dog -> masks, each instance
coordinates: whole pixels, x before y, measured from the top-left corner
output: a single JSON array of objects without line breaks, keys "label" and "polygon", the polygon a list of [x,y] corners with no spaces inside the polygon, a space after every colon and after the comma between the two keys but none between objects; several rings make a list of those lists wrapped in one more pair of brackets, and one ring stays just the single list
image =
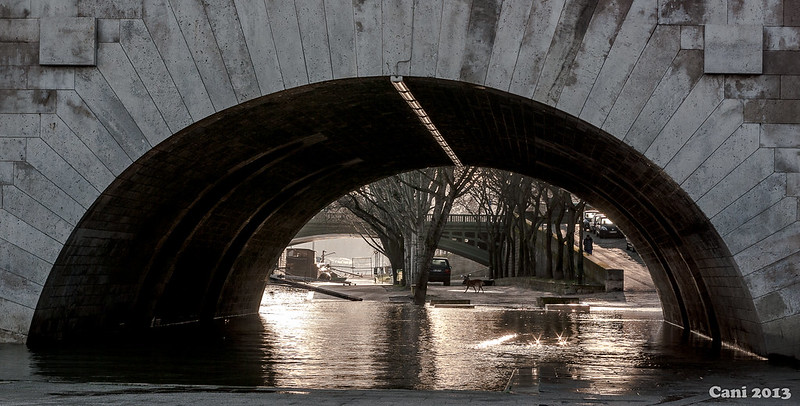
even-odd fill
[{"label": "dog", "polygon": [[484,284],[483,280],[479,279],[471,279],[470,280],[469,275],[466,275],[462,283],[464,285],[466,285],[465,294],[469,289],[471,286],[476,293],[480,291],[486,293],[483,289],[483,284]]}]

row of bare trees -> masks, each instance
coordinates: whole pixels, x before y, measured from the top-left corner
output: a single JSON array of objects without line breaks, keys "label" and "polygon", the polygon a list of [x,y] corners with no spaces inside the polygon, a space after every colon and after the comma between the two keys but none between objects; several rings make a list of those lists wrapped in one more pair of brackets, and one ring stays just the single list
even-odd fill
[{"label": "row of bare trees", "polygon": [[[423,305],[427,289],[428,267],[433,257],[447,218],[455,206],[458,212],[474,214],[486,220],[481,226],[488,242],[491,277],[535,276],[559,279],[575,279],[579,277],[581,265],[572,254],[576,224],[583,210],[584,203],[575,199],[568,192],[532,178],[509,172],[491,169],[440,167],[413,171],[386,178],[360,188],[339,199],[338,205],[347,209],[370,225],[379,239],[371,244],[388,258],[394,270],[403,270],[405,282],[416,283],[415,302]],[[544,262],[540,258],[543,249],[545,254]],[[555,235],[555,239],[542,236]]]},{"label": "row of bare trees", "polygon": [[580,278],[582,265],[579,261],[582,256],[573,255],[576,225],[585,207],[585,202],[574,198],[569,192],[541,181],[515,173],[491,169],[482,169],[475,183],[476,187],[470,188],[469,195],[472,201],[465,203],[466,208],[483,219],[488,219],[481,227],[487,235],[491,277],[495,278],[525,276],[572,280]]}]

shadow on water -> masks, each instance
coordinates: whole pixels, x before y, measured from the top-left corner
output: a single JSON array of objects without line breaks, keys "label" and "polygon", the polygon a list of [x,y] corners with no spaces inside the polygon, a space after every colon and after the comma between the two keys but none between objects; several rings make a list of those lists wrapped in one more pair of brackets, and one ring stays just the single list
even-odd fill
[{"label": "shadow on water", "polygon": [[714,375],[746,377],[755,370],[767,370],[770,366],[762,360],[729,348],[715,351],[706,339],[683,335],[681,330],[661,321],[659,309],[607,309],[580,314],[526,309],[479,307],[473,309],[424,307],[398,303],[309,300],[305,292],[277,288],[265,294],[259,315],[226,320],[202,331],[186,326],[170,329],[151,337],[83,347],[69,347],[34,351],[0,346],[0,380],[27,374],[30,378],[74,382],[108,382],[286,387],[300,388],[504,390],[515,370],[534,383],[586,393],[618,394],[646,388],[652,390],[676,387]]}]

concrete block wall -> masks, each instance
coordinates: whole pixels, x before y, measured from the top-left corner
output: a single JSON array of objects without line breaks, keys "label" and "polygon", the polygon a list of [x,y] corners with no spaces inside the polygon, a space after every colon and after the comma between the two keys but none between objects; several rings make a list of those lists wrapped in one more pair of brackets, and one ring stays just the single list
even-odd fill
[{"label": "concrete block wall", "polygon": [[[138,158],[179,131],[222,110],[274,92],[328,80],[400,74],[463,81],[504,91],[548,104],[604,130],[638,150],[678,182],[710,220],[724,240],[752,297],[764,334],[765,352],[800,357],[800,281],[797,277],[800,234],[800,6],[799,0],[625,0],[365,1],[340,0],[320,2],[213,0],[174,1],[166,0],[2,0],[0,4],[0,310],[0,340],[23,342],[46,277],[71,231],[103,190]],[[95,41],[82,29],[62,27],[55,37],[51,29],[67,20],[95,28]],[[57,53],[72,55],[74,60],[55,59]]]}]

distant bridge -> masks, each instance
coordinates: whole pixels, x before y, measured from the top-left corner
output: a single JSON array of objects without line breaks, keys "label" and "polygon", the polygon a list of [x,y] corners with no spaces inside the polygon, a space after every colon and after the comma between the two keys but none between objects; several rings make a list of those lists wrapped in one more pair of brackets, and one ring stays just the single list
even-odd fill
[{"label": "distant bridge", "polygon": [[[481,229],[481,224],[485,224],[488,219],[484,216],[454,214],[449,215],[439,243],[438,248],[461,256],[486,266],[489,266],[488,241],[488,234]],[[375,236],[374,231],[366,222],[349,213],[332,213],[322,212],[310,220],[295,236],[291,241],[290,245],[295,245],[322,239],[342,237]]]}]

